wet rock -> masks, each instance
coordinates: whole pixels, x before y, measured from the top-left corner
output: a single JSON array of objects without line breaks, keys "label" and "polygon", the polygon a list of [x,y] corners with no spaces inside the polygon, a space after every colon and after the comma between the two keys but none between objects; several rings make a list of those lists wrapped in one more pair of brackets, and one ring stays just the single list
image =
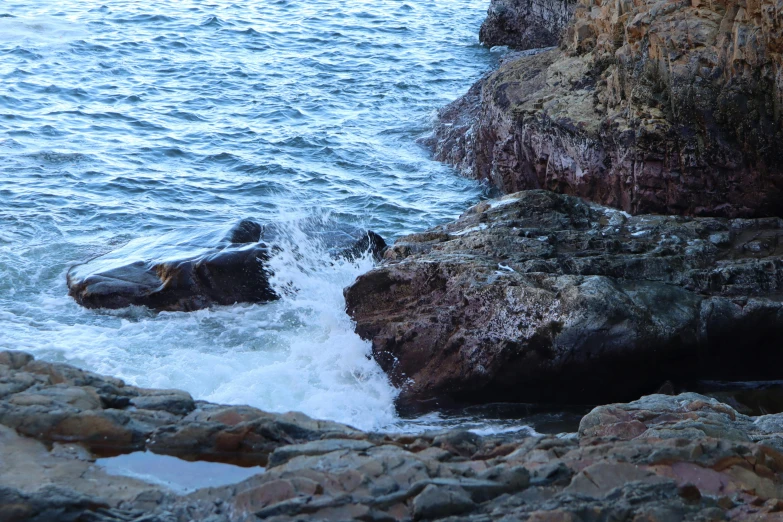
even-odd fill
[{"label": "wet rock", "polygon": [[[348,312],[356,322],[356,332],[373,343],[373,355],[395,384],[402,387],[401,404],[443,397],[462,401],[595,403],[631,399],[658,389],[665,380],[728,379],[766,379],[778,377],[774,369],[783,363],[777,345],[783,329],[783,303],[779,298],[783,252],[776,247],[760,253],[744,248],[748,242],[761,239],[776,246],[783,233],[780,218],[755,219],[687,218],[650,215],[634,216],[547,191],[526,191],[478,204],[454,222],[399,239],[385,254],[385,263],[360,277],[345,292]],[[709,239],[717,232],[725,232],[730,239],[719,246]]]},{"label": "wet rock", "polygon": [[300,413],[273,414],[245,406],[229,406],[195,402],[188,393],[178,390],[152,390],[127,386],[120,380],[83,371],[61,363],[46,363],[12,352],[0,352],[0,360],[19,360],[16,370],[5,370],[6,381],[27,384],[16,388],[6,388],[10,392],[0,398],[0,424],[14,429],[20,434],[50,443],[80,443],[97,455],[110,455],[145,450],[195,460],[209,460],[250,466],[265,465],[269,454],[282,445],[297,444],[327,438],[364,438],[363,432],[335,422],[315,420]]},{"label": "wet rock", "polygon": [[[540,437],[521,432],[482,437],[465,431],[418,434],[369,434],[332,422],[315,420],[298,413],[274,414],[246,406],[225,406],[196,401],[188,415],[182,414],[191,397],[175,390],[145,390],[63,364],[51,364],[13,353],[0,352],[0,361],[18,360],[13,370],[3,363],[6,379],[28,374],[35,382],[30,387],[0,399],[0,406],[14,415],[0,418],[0,520],[176,521],[313,520],[415,520],[693,520],[748,519],[772,520],[781,510],[779,498],[783,497],[783,454],[771,444],[780,439],[783,414],[749,418],[714,399],[696,394],[648,396],[629,404],[615,404],[596,408],[585,417],[579,434]],[[272,452],[266,471],[235,484],[178,495],[159,484],[108,474],[93,463],[95,446],[83,437],[52,444],[49,432],[10,427],[5,423],[23,419],[19,426],[49,426],[56,422],[89,430],[84,415],[119,419],[124,414],[123,426],[145,425],[144,450],[187,450],[187,458],[258,463]],[[107,389],[119,398],[161,400],[148,404],[162,409],[104,408]],[[614,429],[633,421],[645,429],[635,435],[633,429]]]},{"label": "wet rock", "polygon": [[[88,308],[121,308],[133,305],[168,311],[190,311],[217,305],[229,305],[237,303],[265,303],[280,298],[270,286],[269,259],[279,247],[273,245],[282,238],[280,228],[272,225],[265,226],[250,220],[243,220],[231,229],[222,240],[209,244],[214,239],[209,235],[185,240],[175,237],[164,237],[152,242],[138,239],[118,250],[71,268],[67,275],[68,292],[79,304]],[[344,226],[335,231],[312,231],[313,237],[326,242],[329,250],[333,255],[353,260],[367,252],[379,258],[386,245],[378,234]],[[183,257],[183,252],[192,253]]]},{"label": "wet rock", "polygon": [[263,232],[263,226],[257,222],[247,219],[245,219],[236,224],[226,235],[223,241],[232,244],[258,243],[261,239]]},{"label": "wet rock", "polygon": [[77,266],[69,271],[67,281],[70,295],[80,304],[88,308],[120,308],[133,305],[144,306],[158,310],[179,311],[189,311],[216,305],[227,305],[239,302],[267,302],[278,298],[269,285],[269,274],[266,266],[271,252],[266,244],[245,246],[232,246],[209,252],[194,258],[162,263],[149,263],[142,261],[103,269],[101,260]]},{"label": "wet rock", "polygon": [[386,243],[381,236],[372,231],[368,231],[351,246],[339,251],[337,255],[350,260],[354,260],[368,253],[377,261],[380,261],[387,247]]},{"label": "wet rock", "polygon": [[487,17],[482,24],[479,35],[480,41],[489,46],[497,46],[502,45],[517,49],[532,49],[558,45],[561,36],[573,13],[576,2],[568,0],[492,0],[487,13]]},{"label": "wet rock", "polygon": [[[775,72],[781,67],[779,48],[783,39],[774,2],[768,0],[747,5],[734,0],[720,2],[653,0],[638,2],[586,2],[578,5],[557,49],[506,61],[468,93],[465,99],[443,111],[435,148],[436,158],[457,165],[470,177],[487,181],[507,193],[536,187],[579,196],[635,214],[648,213],[745,217],[780,215],[783,207],[782,181],[781,118],[776,108],[783,86]],[[525,35],[524,23],[541,18],[527,14],[541,2],[521,2],[495,1],[482,34],[487,41],[507,42],[505,26],[524,27],[512,35]],[[748,244],[749,249],[768,249],[762,244]]]},{"label": "wet rock", "polygon": [[731,406],[740,413],[753,416],[778,413],[783,412],[783,381],[762,381],[740,382],[703,381],[687,387],[688,389],[715,398],[721,402]]}]

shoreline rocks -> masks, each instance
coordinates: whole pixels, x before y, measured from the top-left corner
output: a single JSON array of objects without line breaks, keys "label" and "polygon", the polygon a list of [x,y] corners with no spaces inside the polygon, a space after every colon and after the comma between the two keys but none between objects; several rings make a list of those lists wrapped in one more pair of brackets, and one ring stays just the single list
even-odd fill
[{"label": "shoreline rocks", "polygon": [[[333,422],[312,420],[300,414],[271,414],[245,406],[223,406],[192,400],[187,393],[176,390],[146,390],[63,364],[38,361],[21,352],[0,352],[0,520],[87,520],[122,522],[345,520],[460,520],[478,522],[504,519],[530,521],[557,520],[783,520],[783,414],[748,417],[713,399],[696,394],[646,396],[634,402],[597,407],[582,419],[578,433],[547,437],[523,432],[482,436],[463,431],[399,434],[365,433]],[[204,423],[230,425],[271,441],[269,425],[251,424],[261,418],[296,428],[267,449],[266,469],[240,483],[179,494],[164,486],[129,477],[110,475],[96,465],[89,444],[94,424],[82,422],[86,411],[99,418],[109,415],[128,414],[127,425],[157,422],[160,427],[176,426],[184,445],[199,447]],[[48,430],[26,430],[33,425],[51,425],[55,416],[58,424],[71,423],[71,441],[53,441]],[[241,454],[236,430],[218,437],[224,463]],[[190,457],[210,460],[214,454],[207,451]]]},{"label": "shoreline rocks", "polygon": [[361,337],[373,341],[373,355],[401,392],[402,405],[442,398],[471,402],[524,402],[599,403],[626,400],[657,390],[666,380],[683,381],[704,379],[749,380],[778,378],[783,355],[778,349],[783,327],[783,246],[783,221],[775,217],[754,220],[644,215],[637,216],[538,189],[483,202],[466,211],[457,221],[401,238],[385,252],[386,260],[345,290],[347,308]]},{"label": "shoreline rocks", "polygon": [[783,208],[783,152],[777,144],[781,141],[780,101],[783,91],[780,79],[780,12],[768,1],[747,5],[731,0],[714,3],[651,0],[642,2],[580,2],[558,49],[508,60],[473,87],[465,97],[443,110],[433,138],[435,158],[456,166],[471,178],[486,180],[506,193],[539,188],[578,196],[634,214],[653,213],[703,216],[752,217],[780,215]]}]

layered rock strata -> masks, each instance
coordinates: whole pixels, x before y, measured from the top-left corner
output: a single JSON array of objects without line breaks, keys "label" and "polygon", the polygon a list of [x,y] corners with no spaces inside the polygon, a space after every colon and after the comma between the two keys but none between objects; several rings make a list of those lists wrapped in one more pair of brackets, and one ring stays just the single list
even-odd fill
[{"label": "layered rock strata", "polygon": [[489,46],[508,46],[515,49],[530,49],[547,47],[557,45],[564,30],[570,20],[576,3],[572,0],[492,0],[488,9],[487,16],[480,29],[479,38],[482,43]]},{"label": "layered rock strata", "polygon": [[583,197],[636,214],[653,213],[739,217],[780,215],[782,210],[783,156],[780,113],[782,77],[783,13],[771,0],[747,4],[736,0],[676,2],[671,0],[618,1],[584,0],[578,4],[559,49],[506,61],[498,70],[481,81],[468,95],[443,111],[433,139],[436,158],[458,166],[468,176],[488,181],[508,193],[524,189],[541,188]]},{"label": "layered rock strata", "polygon": [[690,218],[648,215],[636,216],[571,197],[540,190],[522,192],[475,205],[456,221],[401,238],[387,251],[384,263],[360,277],[345,291],[347,308],[361,337],[371,340],[374,357],[402,390],[402,404],[440,398],[463,401],[596,403],[630,399],[656,390],[665,380],[778,378],[783,356],[778,344],[783,330],[783,221],[777,218],[754,219]]},{"label": "layered rock strata", "polygon": [[[111,522],[350,520],[460,520],[476,522],[499,520],[547,521],[682,520],[782,520],[783,508],[783,414],[750,418],[715,400],[695,394],[649,396],[628,404],[614,404],[597,408],[583,418],[577,435],[544,436],[519,433],[483,437],[463,431],[387,435],[366,433],[333,423],[309,420],[300,415],[280,416],[241,406],[225,407],[191,400],[185,392],[145,390],[62,364],[45,363],[20,352],[0,352],[0,520],[84,520]],[[200,447],[203,422],[245,427],[239,431],[269,437],[268,430],[243,424],[251,412],[300,429],[266,449],[266,470],[236,485],[201,489],[186,495],[138,479],[110,475],[93,463],[94,455],[76,443],[94,441],[97,432],[121,452],[131,449],[99,424],[110,425],[124,411],[129,425],[175,423],[186,446]],[[246,453],[236,445],[237,431],[222,434],[223,455],[227,460],[248,462]],[[24,410],[26,422],[20,424],[15,413]],[[129,398],[134,404],[123,406],[117,397]],[[320,433],[308,441],[304,433]]]}]

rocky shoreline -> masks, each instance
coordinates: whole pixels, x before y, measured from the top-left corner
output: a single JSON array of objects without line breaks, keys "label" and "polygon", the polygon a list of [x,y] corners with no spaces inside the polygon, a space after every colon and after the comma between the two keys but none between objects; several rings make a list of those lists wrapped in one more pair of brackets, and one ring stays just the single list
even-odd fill
[{"label": "rocky shoreline", "polygon": [[[597,407],[582,419],[578,433],[546,436],[521,432],[482,437],[467,431],[408,434],[365,433],[334,422],[315,421],[301,414],[273,414],[242,406],[223,406],[194,400],[183,391],[142,389],[64,364],[38,361],[23,352],[0,352],[0,521],[53,520],[164,522],[195,520],[458,520],[473,521],[508,520],[783,520],[783,413],[750,418],[714,399],[696,394],[652,395],[630,403]],[[135,452],[141,449],[185,458],[265,466],[258,474],[235,485],[201,489],[187,495],[135,478],[110,475],[94,463],[98,455]]]},{"label": "rocky shoreline", "polygon": [[[120,522],[262,520],[634,521],[783,520],[783,412],[754,416],[728,393],[724,402],[705,395],[673,392],[698,379],[777,380],[783,361],[778,342],[783,332],[783,181],[780,116],[783,9],[769,2],[647,0],[643,1],[493,0],[480,36],[483,43],[516,48],[463,97],[441,111],[439,124],[427,141],[438,158],[471,177],[487,181],[509,195],[473,206],[456,221],[398,239],[391,248],[367,231],[334,253],[346,258],[368,249],[383,262],[345,289],[346,305],[360,336],[372,341],[373,355],[401,392],[399,406],[432,407],[442,400],[472,403],[520,401],[596,404],[573,433],[544,436],[528,430],[484,436],[461,430],[418,433],[368,433],[340,423],[195,400],[185,391],[145,389],[64,364],[39,361],[24,352],[0,352],[0,521],[53,520]],[[276,300],[263,265],[271,250],[260,224],[243,221],[226,237],[182,260],[99,258],[68,273],[71,296],[87,307],[149,306],[154,309],[188,311],[217,304]],[[153,481],[109,473],[98,458],[141,453],[249,467],[257,473],[242,482],[183,493]]]}]

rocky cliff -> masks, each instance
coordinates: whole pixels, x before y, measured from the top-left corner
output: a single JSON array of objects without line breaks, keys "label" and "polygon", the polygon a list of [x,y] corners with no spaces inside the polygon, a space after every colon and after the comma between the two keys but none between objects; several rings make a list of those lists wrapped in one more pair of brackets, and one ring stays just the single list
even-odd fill
[{"label": "rocky cliff", "polygon": [[480,41],[489,46],[505,45],[515,49],[531,49],[557,45],[564,30],[571,18],[575,4],[574,0],[492,0],[486,18],[481,27],[479,35]]},{"label": "rocky cliff", "polygon": [[482,80],[468,95],[443,111],[441,122],[432,140],[437,158],[460,167],[468,176],[487,180],[508,193],[523,189],[542,188],[577,195],[633,213],[656,213],[737,217],[779,215],[783,209],[783,151],[781,144],[781,50],[783,46],[783,8],[771,0],[748,2],[733,0],[703,1],[645,0],[629,1],[581,0],[558,49],[508,60],[495,72]]}]

